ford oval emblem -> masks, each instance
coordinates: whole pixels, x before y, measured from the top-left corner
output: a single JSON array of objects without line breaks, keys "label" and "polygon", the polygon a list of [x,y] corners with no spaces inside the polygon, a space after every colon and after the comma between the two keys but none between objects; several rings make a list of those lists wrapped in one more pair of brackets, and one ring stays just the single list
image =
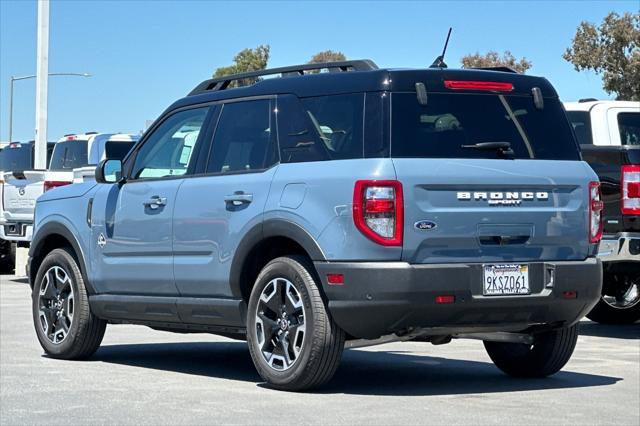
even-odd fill
[{"label": "ford oval emblem", "polygon": [[436,223],[431,221],[426,220],[417,221],[414,225],[416,229],[421,230],[431,230],[437,227]]}]

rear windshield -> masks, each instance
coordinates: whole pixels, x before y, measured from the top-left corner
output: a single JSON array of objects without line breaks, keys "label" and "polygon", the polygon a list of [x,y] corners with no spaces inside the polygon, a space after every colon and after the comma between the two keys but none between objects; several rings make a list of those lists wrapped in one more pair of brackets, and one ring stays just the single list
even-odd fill
[{"label": "rear windshield", "polygon": [[514,153],[507,158],[530,159],[579,160],[579,152],[563,109],[558,99],[544,98],[544,109],[537,109],[531,96],[480,94],[447,94],[429,93],[426,106],[419,105],[415,93],[392,93],[392,104],[391,155],[395,157],[426,158],[502,158],[498,149],[484,150],[462,147],[487,142],[508,142]]},{"label": "rear windshield", "polygon": [[88,151],[87,146],[88,142],[85,140],[72,140],[57,143],[54,148],[49,168],[51,170],[64,170],[87,166],[88,164]]},{"label": "rear windshield", "polygon": [[588,111],[567,111],[566,113],[569,120],[573,127],[577,140],[580,145],[589,145],[593,144],[590,115]]},{"label": "rear windshield", "polygon": [[6,147],[0,151],[0,170],[5,171],[22,171],[31,169],[33,165],[33,146],[29,144],[30,145],[21,145],[20,147],[14,148]]}]

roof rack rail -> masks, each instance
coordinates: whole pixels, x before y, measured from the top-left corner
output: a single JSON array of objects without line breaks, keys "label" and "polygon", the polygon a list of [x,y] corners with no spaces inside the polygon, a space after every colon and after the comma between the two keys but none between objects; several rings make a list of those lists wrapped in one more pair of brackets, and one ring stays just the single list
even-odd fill
[{"label": "roof rack rail", "polygon": [[503,72],[513,73],[517,73],[519,72],[510,67],[504,66],[498,66],[494,67],[473,67],[469,69],[485,70]]},{"label": "roof rack rail", "polygon": [[578,103],[594,102],[599,100],[595,98],[582,98],[584,99],[579,99]]},{"label": "roof rack rail", "polygon": [[354,60],[305,64],[276,68],[241,73],[205,80],[193,89],[189,94],[189,96],[211,91],[215,91],[224,90],[228,88],[231,82],[256,77],[279,74],[283,77],[297,76],[304,75],[305,71],[328,69],[331,72],[362,71],[376,70],[378,67],[372,60],[366,59],[361,60]]}]

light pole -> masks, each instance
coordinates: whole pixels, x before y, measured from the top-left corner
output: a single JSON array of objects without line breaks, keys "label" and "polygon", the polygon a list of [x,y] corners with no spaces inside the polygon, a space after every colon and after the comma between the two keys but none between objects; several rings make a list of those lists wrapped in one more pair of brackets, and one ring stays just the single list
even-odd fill
[{"label": "light pole", "polygon": [[[36,75],[30,75],[26,76],[22,76],[18,77],[10,76],[10,94],[9,117],[9,135],[8,142],[12,142],[12,127],[13,105],[13,92],[14,82],[16,81],[36,78]],[[93,75],[86,73],[79,73],[63,72],[61,73],[49,73],[48,76],[71,76],[86,77],[90,77]]]}]

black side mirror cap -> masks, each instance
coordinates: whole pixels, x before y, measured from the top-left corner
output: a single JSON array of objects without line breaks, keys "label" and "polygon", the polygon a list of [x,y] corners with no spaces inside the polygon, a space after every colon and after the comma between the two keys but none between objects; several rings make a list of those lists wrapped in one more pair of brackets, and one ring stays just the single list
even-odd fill
[{"label": "black side mirror cap", "polygon": [[116,183],[122,181],[122,164],[121,160],[113,159],[105,159],[100,162],[97,166],[95,170],[95,179],[97,183]]}]

